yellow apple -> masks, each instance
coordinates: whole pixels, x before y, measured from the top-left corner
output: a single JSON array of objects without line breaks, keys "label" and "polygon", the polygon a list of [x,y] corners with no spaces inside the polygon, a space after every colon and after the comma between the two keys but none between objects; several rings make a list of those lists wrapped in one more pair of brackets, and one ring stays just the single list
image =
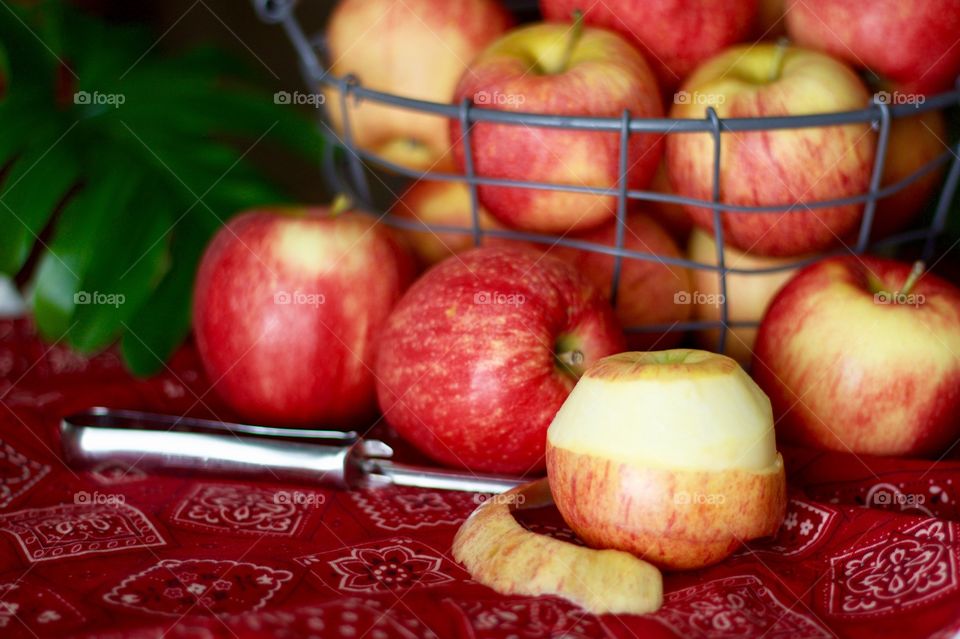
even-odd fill
[{"label": "yellow apple", "polygon": [[715,563],[730,555],[742,542],[776,533],[786,510],[786,489],[783,463],[776,447],[770,400],[733,359],[704,351],[679,349],[655,352],[626,352],[599,360],[585,372],[556,415],[547,433],[547,467],[552,496],[566,523],[590,546],[628,551],[665,569],[690,569]]},{"label": "yellow apple", "polygon": [[550,488],[546,480],[540,480],[492,497],[483,503],[462,526],[455,537],[452,550],[453,556],[465,566],[475,580],[502,594],[543,595],[556,595],[573,602],[593,614],[644,614],[656,611],[662,603],[662,577],[657,568],[626,552],[586,548],[527,530],[517,522],[511,511],[544,506],[551,504]]},{"label": "yellow apple", "polygon": [[[728,321],[759,322],[774,296],[798,269],[794,268],[775,272],[750,274],[728,273],[726,280],[726,299],[728,307]],[[721,317],[721,296],[720,277],[717,272],[691,268],[693,276],[692,294],[689,299],[694,306],[695,318],[704,321],[719,321]],[[803,258],[775,258],[751,255],[728,246],[725,249],[725,263],[728,268],[749,269],[766,269],[798,262]],[[758,328],[738,327],[728,329],[725,354],[744,364],[750,362]],[[717,265],[716,243],[712,234],[697,228],[691,235],[688,250],[688,258],[696,262],[712,265]],[[698,341],[704,348],[716,349],[719,335],[717,328],[697,332]]]}]

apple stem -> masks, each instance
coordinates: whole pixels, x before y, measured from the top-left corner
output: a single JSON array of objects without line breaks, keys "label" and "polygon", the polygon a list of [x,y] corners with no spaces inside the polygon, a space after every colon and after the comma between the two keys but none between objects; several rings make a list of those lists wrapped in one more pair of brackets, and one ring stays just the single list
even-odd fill
[{"label": "apple stem", "polygon": [[903,285],[897,293],[895,297],[899,298],[909,294],[925,271],[925,262],[917,260],[913,265],[912,269]]},{"label": "apple stem", "polygon": [[352,204],[350,197],[343,193],[339,193],[335,197],[330,207],[330,216],[334,217],[338,216],[351,208]]},{"label": "apple stem", "polygon": [[574,349],[557,353],[556,358],[566,372],[577,379],[580,378],[583,372],[582,367],[585,358],[582,351]]},{"label": "apple stem", "polygon": [[774,58],[770,73],[769,79],[771,82],[779,79],[781,75],[786,54],[790,44],[789,39],[785,37],[782,37],[777,40]]},{"label": "apple stem", "polygon": [[583,28],[583,12],[579,9],[575,9],[572,14],[573,20],[573,24],[568,37],[561,61],[556,73],[560,73],[567,69],[575,47],[582,36]]}]

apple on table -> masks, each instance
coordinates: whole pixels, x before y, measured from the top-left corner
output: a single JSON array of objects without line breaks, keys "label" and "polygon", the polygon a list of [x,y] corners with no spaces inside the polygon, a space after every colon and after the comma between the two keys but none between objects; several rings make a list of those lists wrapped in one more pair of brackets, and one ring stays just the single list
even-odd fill
[{"label": "apple on table", "polygon": [[[492,44],[472,62],[457,86],[454,102],[469,99],[479,108],[569,116],[621,117],[625,111],[638,118],[659,118],[664,114],[657,82],[642,55],[621,36],[603,29],[586,28],[578,22],[573,26],[539,23],[515,29]],[[598,188],[615,188],[619,178],[619,133],[480,122],[469,131],[476,172],[479,176]],[[479,185],[479,198],[488,211],[507,226],[536,232],[561,233],[597,227],[613,217],[616,210],[616,196],[531,188]],[[662,137],[655,134],[632,134],[628,146],[628,187],[641,189],[651,181],[662,153]],[[465,168],[464,144],[455,143],[455,157],[461,171]],[[458,120],[451,120],[451,139],[458,142],[464,134]]]},{"label": "apple on table", "polygon": [[873,257],[846,256],[823,260],[800,271],[775,297],[761,324],[755,348],[753,376],[770,397],[778,420],[778,431],[784,439],[802,445],[860,454],[914,456],[939,454],[960,435],[960,290],[951,284],[910,264]]}]

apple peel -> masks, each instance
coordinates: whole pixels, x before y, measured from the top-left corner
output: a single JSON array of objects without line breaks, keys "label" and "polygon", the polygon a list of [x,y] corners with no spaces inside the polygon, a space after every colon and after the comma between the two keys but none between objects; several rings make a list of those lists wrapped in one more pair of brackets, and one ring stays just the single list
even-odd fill
[{"label": "apple peel", "polygon": [[646,614],[658,610],[663,600],[662,574],[655,566],[624,551],[595,549],[579,546],[527,530],[513,517],[513,511],[553,504],[548,479],[543,479],[520,486],[488,500],[479,506],[462,525],[453,541],[453,555],[469,572],[474,579],[501,594],[554,595],[575,603],[592,614]]}]

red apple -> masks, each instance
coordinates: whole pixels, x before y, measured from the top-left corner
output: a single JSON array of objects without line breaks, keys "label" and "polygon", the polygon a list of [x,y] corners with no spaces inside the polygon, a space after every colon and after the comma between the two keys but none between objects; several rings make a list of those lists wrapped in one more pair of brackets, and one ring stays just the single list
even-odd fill
[{"label": "red apple", "polygon": [[[389,211],[396,216],[430,225],[466,228],[472,228],[473,224],[469,187],[463,182],[428,180],[420,180],[408,189]],[[403,230],[402,234],[423,264],[429,265],[473,247],[475,242],[471,234],[425,230]],[[478,210],[480,228],[485,229],[502,228],[482,206]],[[492,238],[486,238],[484,244],[490,242]]]},{"label": "red apple", "polygon": [[[656,81],[641,54],[619,35],[603,30],[542,23],[519,28],[495,42],[474,60],[456,88],[455,102],[467,97],[480,107],[502,110],[564,115],[620,117],[626,109],[635,117],[661,117],[663,112]],[[619,174],[619,133],[486,123],[477,123],[470,132],[476,171],[480,176],[604,188],[616,186]],[[558,233],[595,227],[614,216],[617,201],[614,196],[484,185],[479,186],[480,199],[491,214],[509,226],[540,232]],[[654,134],[632,135],[628,148],[629,162],[628,183],[631,188],[643,188],[652,179],[661,155],[661,137]],[[451,121],[453,141],[462,139],[458,120]],[[455,144],[456,160],[464,168],[464,146]]]},{"label": "red apple", "polygon": [[[824,250],[856,227],[862,215],[862,204],[811,209],[808,203],[863,194],[867,191],[875,154],[876,135],[867,124],[729,133],[722,134],[720,189],[722,203],[757,206],[784,205],[785,211],[723,214],[724,241],[754,255],[791,256]],[[720,118],[742,118],[840,112],[865,108],[871,99],[865,86],[849,67],[821,53],[779,45],[761,44],[732,48],[702,65],[681,87],[687,98],[674,104],[671,117],[703,119],[706,106],[713,106]],[[678,195],[710,201],[713,190],[713,137],[707,133],[670,135],[667,145],[668,173]],[[713,212],[706,207],[688,207],[697,225],[713,229]]]},{"label": "red apple", "polygon": [[897,84],[904,93],[931,94],[951,88],[960,74],[960,48],[957,44],[957,35],[960,31],[960,4],[954,0],[872,0],[865,2],[854,0],[789,0],[786,18],[788,33],[798,44],[824,51],[853,65],[865,68]]},{"label": "red apple", "polygon": [[252,421],[281,424],[352,425],[375,414],[376,404],[372,368],[375,342],[388,314],[412,277],[412,261],[384,229],[363,217],[347,214],[331,217],[325,208],[301,209],[256,210],[234,218],[213,238],[200,263],[194,295],[194,328],[200,356],[217,393],[242,416]]},{"label": "red apple", "polygon": [[583,10],[587,24],[605,28],[618,32],[636,44],[653,67],[663,88],[669,90],[675,87],[701,62],[728,46],[745,40],[751,33],[758,10],[758,0],[608,0],[590,3],[579,0],[540,0],[541,10],[545,18],[551,21],[569,21],[575,10]]},{"label": "red apple", "polygon": [[[693,226],[693,222],[689,213],[682,205],[663,202],[630,200],[630,210],[648,210],[650,215],[666,229],[679,245],[685,245],[690,236]],[[675,195],[667,171],[667,166],[665,160],[660,163],[648,189],[654,192],[667,195]]]},{"label": "red apple", "polygon": [[863,454],[909,456],[939,453],[960,435],[957,418],[960,405],[960,289],[929,273],[913,278],[910,265],[881,258],[848,256],[825,260],[801,270],[774,299],[760,327],[755,348],[753,375],[770,398],[777,418],[777,432],[786,439],[804,445]]},{"label": "red apple", "polygon": [[398,433],[438,462],[479,471],[525,473],[544,469],[545,431],[585,365],[624,348],[623,335],[609,306],[590,281],[564,262],[525,247],[481,247],[448,259],[432,268],[404,294],[384,328],[376,363],[378,401],[386,419]]},{"label": "red apple", "polygon": [[[471,60],[491,42],[507,30],[512,21],[508,13],[494,0],[341,0],[332,13],[325,33],[331,72],[339,77],[353,73],[365,87],[405,97],[441,103],[449,103],[458,80]],[[450,142],[446,118],[366,100],[347,105],[355,145],[410,168],[428,169],[449,154]],[[344,130],[339,91],[330,88],[325,94],[325,106],[338,133]]]},{"label": "red apple", "polygon": [[786,0],[760,0],[759,6],[758,17],[755,32],[758,39],[763,39],[772,40],[778,37],[785,35],[786,31],[785,11],[786,9]]},{"label": "red apple", "polygon": [[[617,294],[616,314],[622,326],[631,327],[659,324],[669,324],[686,321],[691,313],[691,305],[677,302],[690,294],[690,274],[685,267],[666,264],[660,261],[623,258]],[[624,247],[629,250],[673,258],[683,258],[681,251],[666,231],[650,217],[639,212],[628,216],[624,238]],[[601,253],[581,250],[557,245],[549,249],[550,254],[569,262],[590,279],[601,292],[609,295],[616,258]],[[682,336],[682,331],[631,333],[627,336],[629,348],[636,350],[664,349],[676,345]],[[612,247],[616,246],[616,220],[598,229],[581,235],[577,239]]]}]

